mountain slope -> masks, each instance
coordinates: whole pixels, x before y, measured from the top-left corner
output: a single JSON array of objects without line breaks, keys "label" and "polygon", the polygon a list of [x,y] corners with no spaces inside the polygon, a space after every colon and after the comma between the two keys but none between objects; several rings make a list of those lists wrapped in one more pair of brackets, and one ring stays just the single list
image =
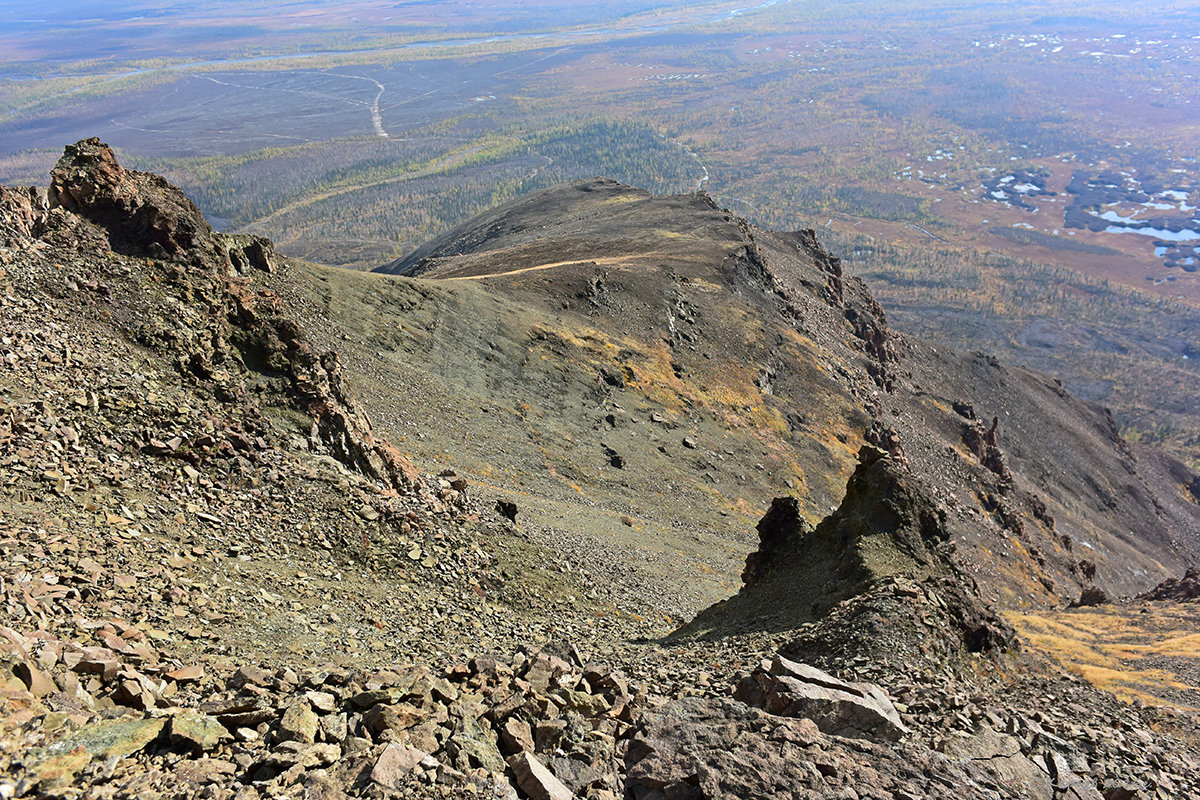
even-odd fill
[{"label": "mountain slope", "polygon": [[[1194,556],[1192,478],[1175,463],[1121,448],[1103,411],[1063,396],[1051,380],[897,339],[872,299],[809,235],[758,232],[698,195],[661,199],[604,181],[551,190],[486,223],[496,234],[414,279],[338,272],[277,258],[266,240],[215,234],[181,192],[155,176],[122,169],[105,145],[89,139],[68,148],[45,189],[0,189],[0,647],[0,796],[279,797],[831,797],[1128,797],[1195,793],[1198,731],[1187,644],[1197,607],[1167,599],[1108,606],[1087,616],[1047,608],[1057,595],[1142,581]],[[1107,685],[1166,708],[1131,706],[1064,673],[1024,642],[1048,642],[1097,619],[1118,620],[1149,660],[1122,673],[1111,653],[1103,663]],[[1091,569],[1054,549],[1050,516],[1095,559]],[[747,586],[668,640],[660,639],[744,579]],[[551,207],[541,226],[568,242],[523,232]],[[982,416],[991,406],[1009,413],[998,428]],[[1096,500],[1086,480],[1114,489]]]},{"label": "mountain slope", "polygon": [[[1106,410],[1069,396],[1055,381],[1027,370],[1008,368],[981,354],[962,355],[899,337],[888,329],[882,309],[808,233],[784,234],[755,230],[700,195],[658,198],[599,179],[556,188],[494,210],[383,270],[416,274],[423,292],[483,290],[498,302],[495,317],[511,320],[511,339],[519,343],[523,325],[529,354],[553,357],[557,376],[541,379],[550,393],[574,379],[581,390],[568,401],[550,395],[529,401],[536,412],[554,421],[573,445],[546,458],[556,471],[570,465],[618,501],[636,509],[640,488],[666,493],[695,480],[686,463],[661,459],[647,475],[636,450],[618,475],[636,474],[636,484],[613,487],[607,473],[578,464],[580,449],[595,461],[620,431],[606,431],[602,419],[615,403],[638,418],[668,417],[685,426],[711,420],[719,429],[695,439],[708,453],[717,508],[737,497],[757,510],[788,485],[811,522],[835,505],[859,443],[867,440],[903,456],[930,485],[950,517],[959,557],[972,573],[988,576],[983,590],[1011,605],[1073,599],[1093,582],[1113,595],[1134,595],[1196,559],[1200,522],[1191,476],[1182,465],[1153,451],[1133,448],[1121,440]],[[471,373],[495,376],[513,367],[512,360],[482,352],[477,367],[462,352],[458,388],[468,395],[494,391]],[[410,366],[427,364],[420,344],[405,351]],[[530,385],[523,367],[497,383]],[[727,469],[739,476],[734,487],[716,477]],[[590,380],[599,390],[590,398],[582,390]],[[538,332],[536,325],[554,326],[552,337]],[[821,476],[837,475],[834,487],[824,486]],[[456,315],[445,328],[461,333]]]}]

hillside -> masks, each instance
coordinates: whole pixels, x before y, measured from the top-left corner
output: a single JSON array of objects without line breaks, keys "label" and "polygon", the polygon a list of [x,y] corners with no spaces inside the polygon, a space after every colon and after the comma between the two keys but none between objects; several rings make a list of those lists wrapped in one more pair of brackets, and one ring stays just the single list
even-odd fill
[{"label": "hillside", "polygon": [[[897,336],[877,303],[809,233],[765,233],[697,194],[660,198],[602,179],[548,189],[469,222],[403,265],[419,277],[342,272],[281,258],[265,238],[216,234],[182,193],[159,177],[121,168],[106,145],[90,139],[68,147],[45,188],[1,189],[0,546],[0,791],[4,796],[681,798],[686,797],[1133,797],[1196,791],[1197,683],[1182,631],[1195,630],[1196,606],[1177,599],[1127,600],[1073,613],[1067,600],[1129,597],[1183,574],[1200,552],[1195,476],[1165,454],[1124,444],[1105,410],[1074,398],[1045,376]],[[1103,618],[1120,644],[1138,636],[1145,649],[1104,650],[1105,682],[1078,645]]]},{"label": "hillside", "polygon": [[[477,354],[478,378],[466,355],[450,361],[456,386],[443,401],[465,415],[481,394],[501,403],[506,388],[545,384],[554,393],[525,399],[535,415],[560,423],[573,447],[544,456],[553,470],[582,476],[636,509],[643,490],[687,495],[687,502],[760,510],[786,486],[797,496],[809,521],[816,522],[836,504],[862,442],[885,446],[932,484],[955,527],[962,560],[985,574],[1005,576],[986,587],[1005,596],[1007,605],[1074,599],[1093,579],[1113,594],[1133,594],[1190,564],[1200,532],[1190,473],[1173,459],[1125,444],[1106,410],[1074,398],[1053,380],[1028,370],[1005,367],[985,354],[959,355],[895,333],[860,281],[848,276],[809,232],[786,234],[763,232],[737,219],[702,194],[659,199],[611,182],[589,181],[552,189],[491,211],[383,270],[418,275],[431,298],[443,287],[465,306],[476,291],[502,300],[503,310],[468,315],[508,329],[531,352],[513,374],[514,360]],[[441,335],[463,336],[456,311],[445,310],[441,328],[423,331],[433,342],[405,347],[408,369],[448,362],[422,353]],[[651,426],[640,438],[604,421],[614,405]],[[699,458],[670,458],[654,451],[661,439],[669,452],[691,433]],[[603,470],[603,452],[614,447],[624,456],[621,471]],[[538,376],[537,360],[550,361],[553,378]],[[398,313],[404,325],[419,325],[418,316]],[[674,438],[652,419],[681,428]],[[498,437],[484,425],[474,436]]]}]

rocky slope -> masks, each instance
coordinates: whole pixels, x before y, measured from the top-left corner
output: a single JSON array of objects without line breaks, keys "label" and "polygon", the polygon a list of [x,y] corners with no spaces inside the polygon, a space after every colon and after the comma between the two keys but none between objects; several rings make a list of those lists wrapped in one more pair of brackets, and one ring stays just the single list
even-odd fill
[{"label": "rocky slope", "polygon": [[[180,192],[156,177],[122,169],[106,146],[90,139],[68,148],[45,189],[0,189],[0,797],[704,797],[1173,797],[1199,792],[1195,689],[1175,687],[1174,706],[1129,705],[1067,674],[1024,644],[1001,612],[1010,604],[1046,605],[1096,584],[1113,595],[1153,585],[1194,558],[1195,503],[1185,469],[1114,440],[1103,411],[1074,401],[1042,377],[896,339],[870,296],[806,235],[756,232],[700,196],[659,199],[604,181],[559,189],[491,216],[427,253],[425,280],[337,274],[278,258],[264,239],[217,235]],[[667,640],[657,638],[741,582],[745,588]],[[414,452],[421,472],[388,439]]]},{"label": "rocky slope", "polygon": [[[754,509],[740,524],[748,526],[783,488],[798,498],[803,516],[814,523],[835,507],[864,440],[902,457],[929,486],[966,571],[989,577],[983,589],[1007,607],[1070,600],[1094,584],[1113,596],[1132,595],[1184,570],[1200,554],[1200,514],[1192,476],[1184,466],[1154,451],[1133,448],[1120,438],[1106,409],[1073,398],[1054,380],[1028,370],[1008,368],[983,354],[964,355],[900,337],[888,328],[883,310],[809,232],[785,234],[755,230],[702,195],[658,198],[609,181],[596,180],[553,189],[491,211],[406,259],[381,269],[421,275],[428,305],[440,305],[443,329],[463,333],[462,305],[432,294],[452,286],[456,300],[480,284],[505,307],[487,310],[486,324],[523,330],[534,364],[514,371],[512,361],[478,353],[479,376],[462,369],[455,379],[468,405],[485,391],[502,404],[505,384],[545,387],[546,396],[525,398],[533,413],[549,418],[586,417],[560,431],[576,445],[572,453],[551,453],[545,461],[600,494],[599,503],[638,507],[637,493],[683,497],[691,508]],[[404,354],[408,363],[437,370],[439,329]],[[618,453],[623,466],[592,478],[582,456]],[[690,433],[700,472],[669,454]],[[591,378],[593,393],[572,397],[571,383]],[[537,375],[537,357],[553,359],[555,375]],[[658,435],[657,418],[683,435]],[[638,420],[652,422],[632,438],[626,431]],[[687,510],[672,508],[674,518],[688,518]],[[628,475],[626,490],[610,484]],[[604,422],[615,406],[617,425]],[[500,438],[479,425],[488,441]]]}]

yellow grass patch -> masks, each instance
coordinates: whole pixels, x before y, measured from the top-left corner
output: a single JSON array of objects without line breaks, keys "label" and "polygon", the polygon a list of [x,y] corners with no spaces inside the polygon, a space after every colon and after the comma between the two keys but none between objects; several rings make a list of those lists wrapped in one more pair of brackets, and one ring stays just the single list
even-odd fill
[{"label": "yellow grass patch", "polygon": [[[1010,612],[1007,617],[1025,640],[1069,671],[1125,700],[1139,699],[1148,704],[1173,706],[1190,710],[1200,708],[1200,688],[1175,672],[1164,657],[1178,660],[1180,672],[1193,671],[1200,660],[1200,606],[1129,605],[1028,614]],[[1179,700],[1180,691],[1195,698],[1191,703]]]},{"label": "yellow grass patch", "polygon": [[621,205],[638,202],[644,199],[632,193],[626,194],[622,193],[605,199],[596,204],[598,207]]},{"label": "yellow grass patch", "polygon": [[693,235],[685,233],[663,229],[654,229],[654,235],[663,238],[672,240],[687,239],[694,239],[698,238]]}]

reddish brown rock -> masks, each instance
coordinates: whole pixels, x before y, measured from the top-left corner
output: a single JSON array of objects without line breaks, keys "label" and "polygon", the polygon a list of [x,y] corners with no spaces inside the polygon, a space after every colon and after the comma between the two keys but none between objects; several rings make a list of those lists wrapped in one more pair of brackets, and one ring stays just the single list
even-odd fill
[{"label": "reddish brown rock", "polygon": [[224,260],[212,229],[204,219],[198,208],[178,189],[159,176],[125,169],[119,165],[111,149],[97,138],[90,138],[69,146],[51,173],[49,200],[51,207],[60,207],[85,217],[107,231],[114,251],[157,256],[185,255],[194,258]]},{"label": "reddish brown rock", "polygon": [[420,763],[428,754],[416,748],[403,744],[392,742],[384,748],[371,771],[370,776],[372,782],[386,789],[394,790],[399,788],[405,779]]}]

